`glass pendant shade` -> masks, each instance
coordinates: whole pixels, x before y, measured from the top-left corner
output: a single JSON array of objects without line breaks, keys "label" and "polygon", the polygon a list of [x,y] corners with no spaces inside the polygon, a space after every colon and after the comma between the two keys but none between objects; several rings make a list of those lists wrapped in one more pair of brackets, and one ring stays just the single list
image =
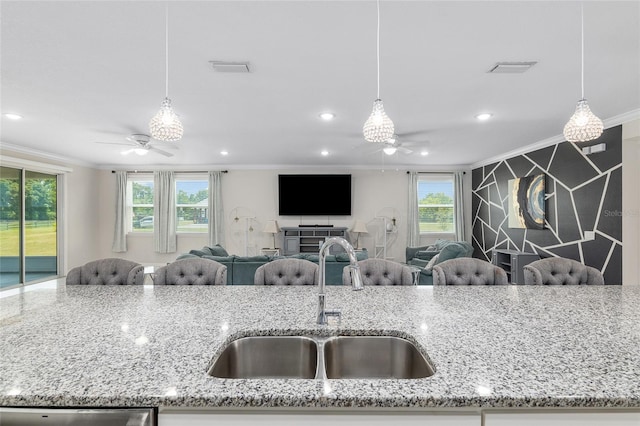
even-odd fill
[{"label": "glass pendant shade", "polygon": [[394,134],[394,125],[390,118],[387,115],[384,110],[383,104],[381,99],[375,99],[372,113],[364,124],[363,129],[363,133],[366,141],[371,142],[381,142],[379,143],[387,142]]},{"label": "glass pendant shade", "polygon": [[151,136],[156,140],[165,141],[177,141],[181,139],[183,135],[183,127],[178,117],[171,106],[171,100],[165,97],[160,110],[151,120],[149,124]]},{"label": "glass pendant shade", "polygon": [[603,133],[604,126],[602,120],[600,119],[591,112],[586,99],[581,99],[577,104],[575,112],[565,126],[563,133],[567,141],[572,142],[584,142],[596,139]]}]

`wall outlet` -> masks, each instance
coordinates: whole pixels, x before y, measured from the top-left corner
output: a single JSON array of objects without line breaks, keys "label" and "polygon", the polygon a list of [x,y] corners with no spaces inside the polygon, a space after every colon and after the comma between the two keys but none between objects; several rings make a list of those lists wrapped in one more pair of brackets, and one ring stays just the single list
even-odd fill
[{"label": "wall outlet", "polygon": [[584,234],[584,240],[588,241],[593,240],[595,240],[595,232],[593,231],[585,231]]}]

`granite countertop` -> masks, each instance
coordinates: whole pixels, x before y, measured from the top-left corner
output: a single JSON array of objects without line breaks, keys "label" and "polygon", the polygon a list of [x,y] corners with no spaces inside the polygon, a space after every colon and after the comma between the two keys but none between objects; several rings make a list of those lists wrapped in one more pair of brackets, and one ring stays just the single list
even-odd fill
[{"label": "granite countertop", "polygon": [[[327,306],[344,312],[339,327],[316,327],[317,289],[309,287],[197,286],[59,286],[23,292],[0,298],[0,406],[134,406],[183,407],[421,407],[447,409],[467,407],[640,407],[640,287],[604,286],[543,287],[535,286],[427,287],[368,287],[359,293],[341,286],[327,287]],[[219,379],[207,376],[207,367],[226,342],[244,335],[267,334],[390,334],[411,339],[427,354],[437,371],[431,378],[407,380]]]}]

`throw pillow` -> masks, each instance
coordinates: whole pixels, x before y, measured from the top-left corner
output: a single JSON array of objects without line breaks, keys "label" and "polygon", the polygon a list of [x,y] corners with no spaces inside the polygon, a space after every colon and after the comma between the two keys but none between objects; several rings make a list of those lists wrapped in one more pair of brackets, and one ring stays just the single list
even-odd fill
[{"label": "throw pillow", "polygon": [[210,254],[208,250],[206,251],[194,249],[193,249],[189,251],[189,255],[190,254],[201,257],[205,255],[209,255]]},{"label": "throw pillow", "polygon": [[425,268],[425,270],[430,271],[432,271],[434,265],[438,263],[438,261],[440,254],[436,254],[428,263]]},{"label": "throw pillow", "polygon": [[467,250],[463,245],[455,242],[451,242],[442,249],[439,256],[440,262],[451,259],[465,256]]},{"label": "throw pillow", "polygon": [[229,256],[229,253],[219,244],[217,244],[211,247],[206,247],[210,252],[212,256]]}]

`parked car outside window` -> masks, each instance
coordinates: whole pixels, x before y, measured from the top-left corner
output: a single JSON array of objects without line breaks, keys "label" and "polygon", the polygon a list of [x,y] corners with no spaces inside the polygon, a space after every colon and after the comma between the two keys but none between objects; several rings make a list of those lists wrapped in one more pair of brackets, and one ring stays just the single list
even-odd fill
[{"label": "parked car outside window", "polygon": [[140,219],[139,223],[139,227],[144,228],[150,227],[152,228],[154,224],[154,220],[153,216],[147,216]]}]

